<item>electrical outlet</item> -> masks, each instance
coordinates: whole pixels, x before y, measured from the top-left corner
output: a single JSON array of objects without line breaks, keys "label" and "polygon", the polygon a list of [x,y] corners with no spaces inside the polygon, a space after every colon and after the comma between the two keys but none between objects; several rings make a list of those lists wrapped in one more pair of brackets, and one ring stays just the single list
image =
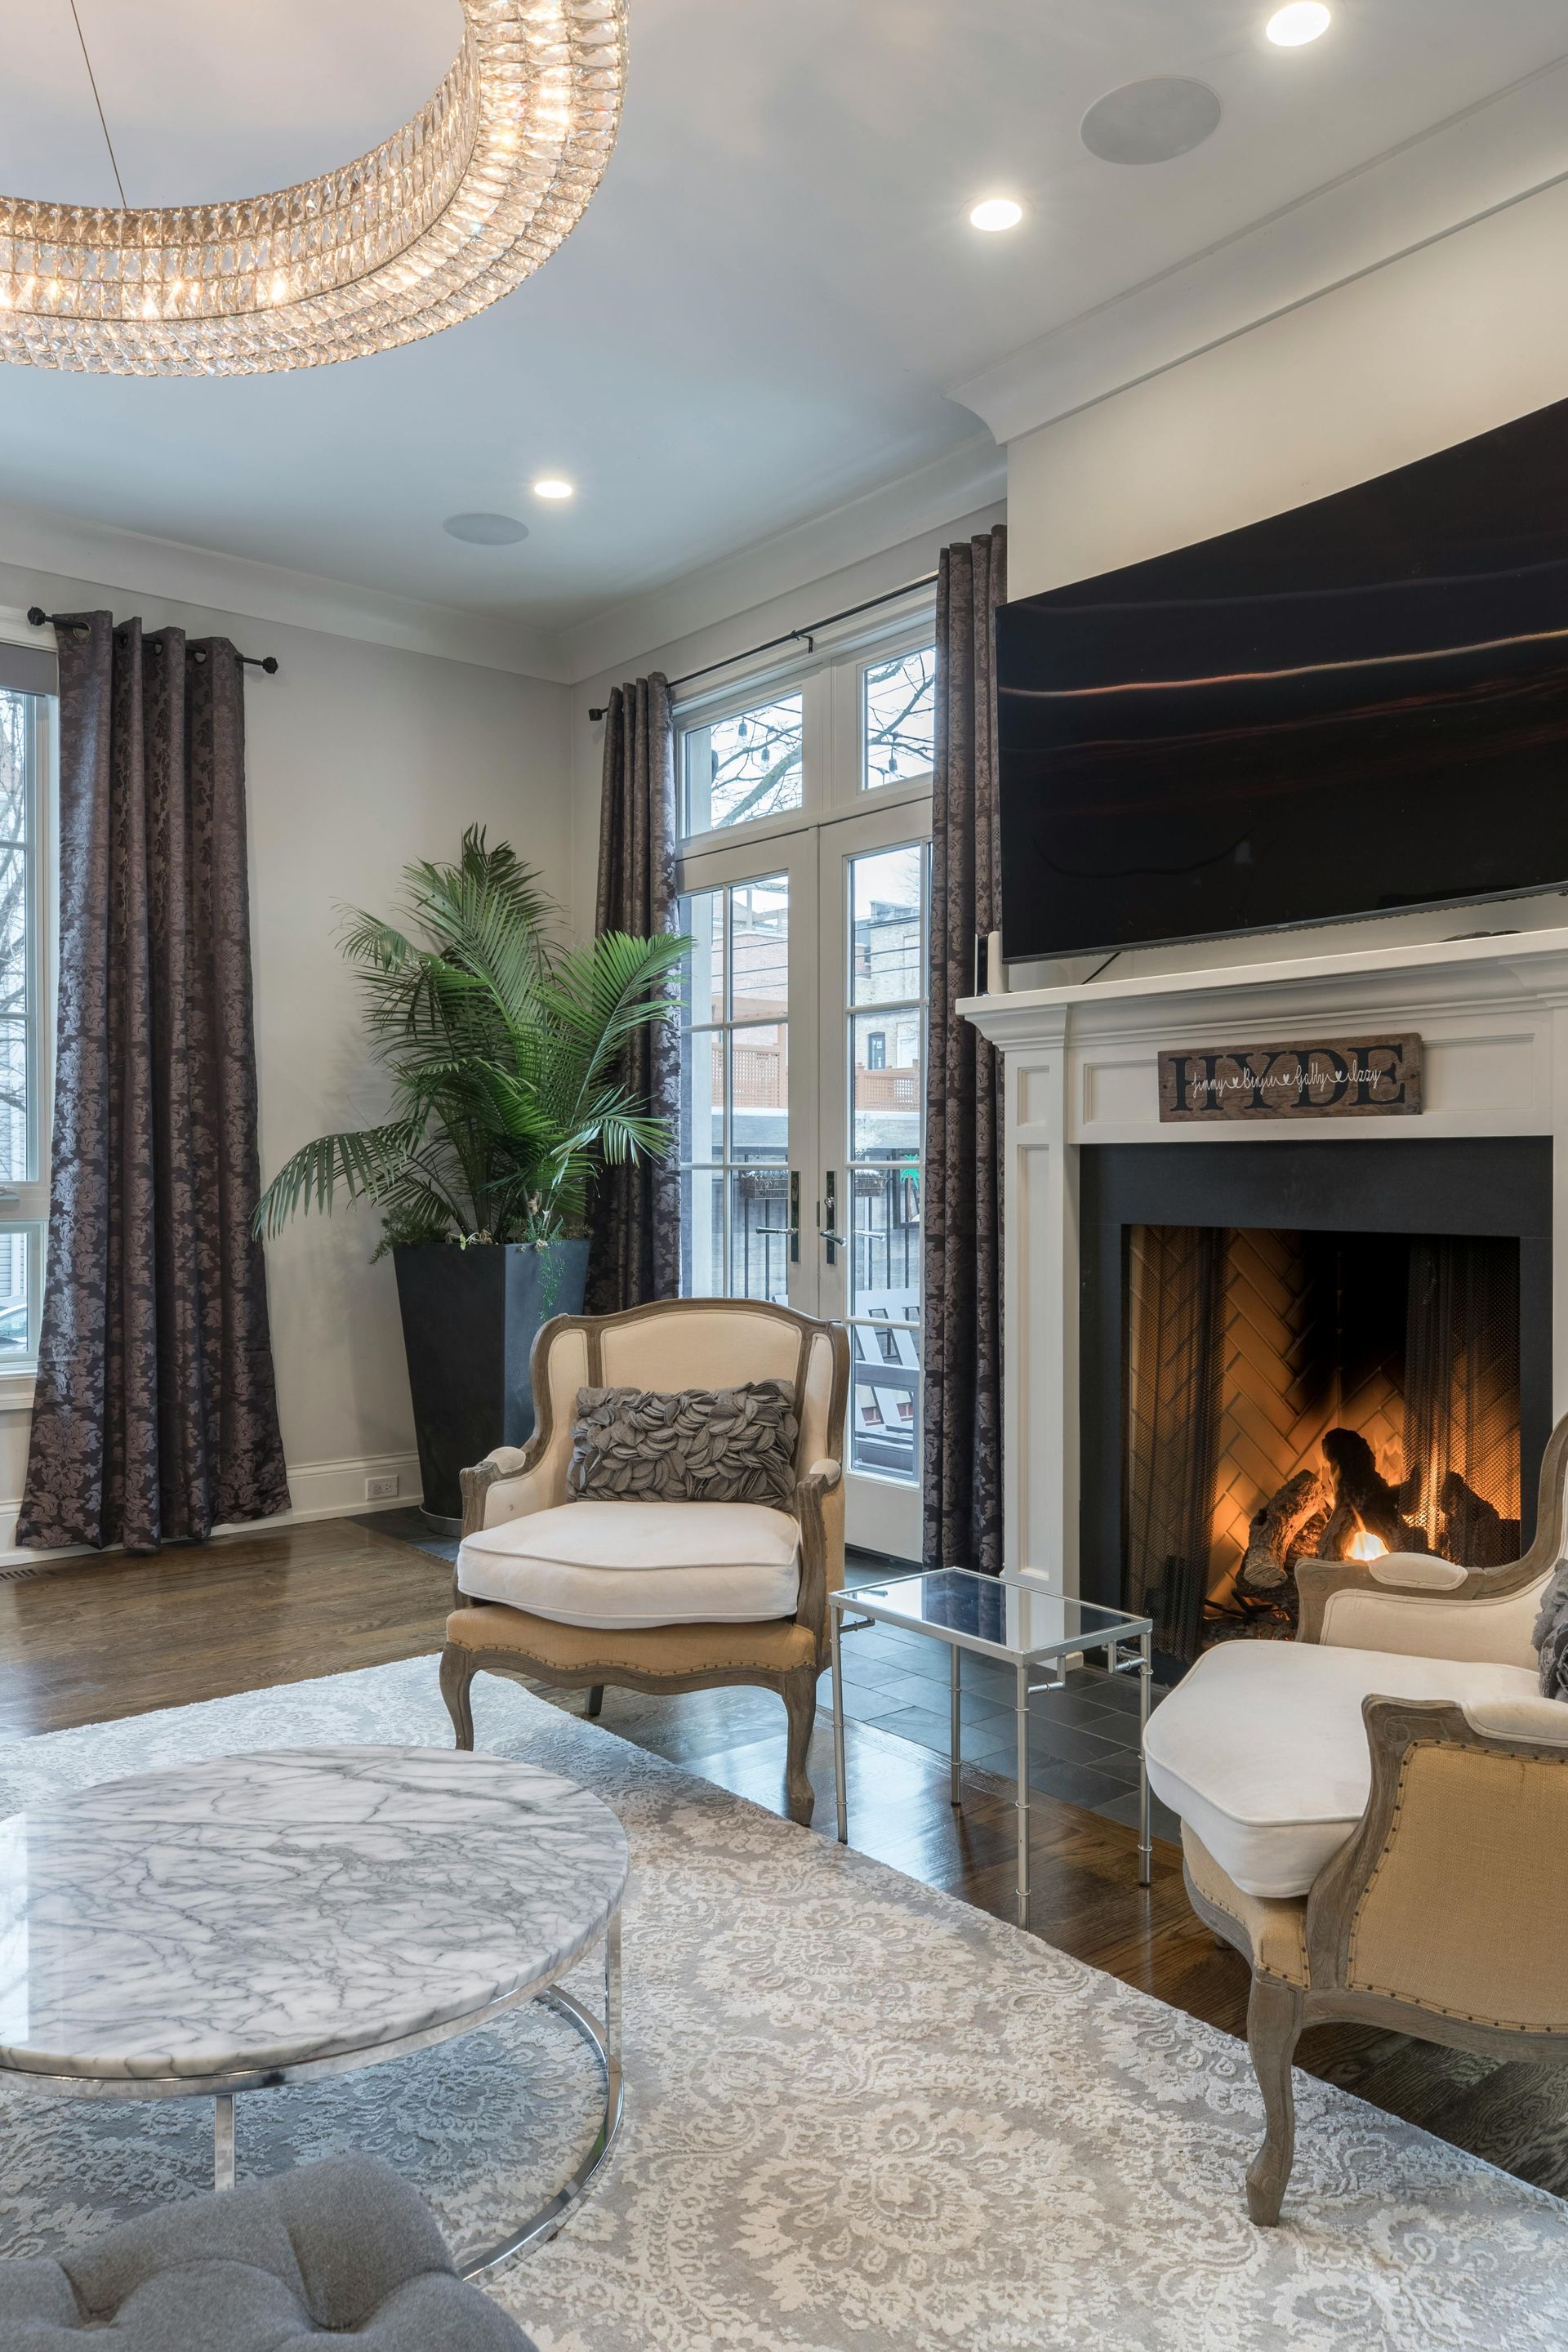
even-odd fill
[{"label": "electrical outlet", "polygon": [[365,1481],[365,1498],[367,1502],[392,1498],[397,1496],[399,1490],[399,1476],[395,1474],[386,1475],[368,1476]]}]

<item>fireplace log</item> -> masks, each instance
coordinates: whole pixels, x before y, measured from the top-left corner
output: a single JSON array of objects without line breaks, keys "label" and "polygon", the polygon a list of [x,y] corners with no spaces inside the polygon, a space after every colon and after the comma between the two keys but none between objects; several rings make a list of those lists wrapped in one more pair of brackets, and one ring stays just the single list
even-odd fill
[{"label": "fireplace log", "polygon": [[1296,1556],[1311,1556],[1315,1549],[1314,1539],[1327,1525],[1331,1497],[1327,1484],[1315,1469],[1303,1469],[1286,1481],[1250,1520],[1248,1541],[1239,1574],[1239,1583],[1256,1591],[1273,1591],[1285,1584],[1291,1561]]},{"label": "fireplace log", "polygon": [[1325,1433],[1321,1446],[1333,1478],[1334,1507],[1319,1546],[1319,1558],[1342,1559],[1350,1539],[1361,1528],[1381,1539],[1390,1552],[1426,1552],[1431,1549],[1424,1528],[1402,1516],[1399,1491],[1379,1475],[1370,1444],[1357,1432],[1337,1427]]},{"label": "fireplace log", "polygon": [[1494,1507],[1479,1496],[1458,1472],[1450,1471],[1443,1481],[1438,1498],[1445,1520],[1443,1545],[1447,1559],[1471,1568],[1492,1568],[1519,1558],[1521,1528],[1518,1520],[1505,1520]]}]

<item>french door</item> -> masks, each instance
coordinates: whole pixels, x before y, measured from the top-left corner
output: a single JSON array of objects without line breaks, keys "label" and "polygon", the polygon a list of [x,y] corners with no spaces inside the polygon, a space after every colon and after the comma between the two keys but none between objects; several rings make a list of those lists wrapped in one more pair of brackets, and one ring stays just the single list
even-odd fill
[{"label": "french door", "polygon": [[921,1549],[921,1215],[929,883],[929,804],[918,799],[831,818],[760,841],[726,845],[685,860],[679,926],[694,939],[683,984],[680,1126],[683,1294],[763,1297],[848,1322],[854,1363],[845,1447],[848,1540],[899,1559],[918,1559]]}]

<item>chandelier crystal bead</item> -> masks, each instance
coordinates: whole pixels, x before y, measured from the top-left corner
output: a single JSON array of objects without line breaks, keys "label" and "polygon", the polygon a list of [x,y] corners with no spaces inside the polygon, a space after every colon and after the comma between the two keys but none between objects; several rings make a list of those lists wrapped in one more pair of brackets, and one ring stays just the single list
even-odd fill
[{"label": "chandelier crystal bead", "polygon": [[62,370],[142,375],[237,374],[289,370],[367,355],[433,334],[485,309],[534,271],[572,231],[599,182],[616,138],[626,67],[626,0],[461,0],[466,28],[459,54],[438,90],[409,122],[358,160],[283,191],[225,204],[119,210],[0,197],[0,359]]}]

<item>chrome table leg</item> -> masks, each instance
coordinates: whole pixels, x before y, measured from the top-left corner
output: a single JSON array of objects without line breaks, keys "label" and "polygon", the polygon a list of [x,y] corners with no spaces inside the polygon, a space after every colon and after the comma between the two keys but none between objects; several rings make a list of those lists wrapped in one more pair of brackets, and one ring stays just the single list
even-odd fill
[{"label": "chrome table leg", "polygon": [[218,2094],[214,2100],[214,2183],[216,2190],[226,2191],[234,2189],[236,2175],[234,2094]]},{"label": "chrome table leg", "polygon": [[1017,1822],[1017,1916],[1020,1927],[1027,1924],[1029,1895],[1030,1840],[1028,1727],[1029,1667],[1021,1662],[1016,1670],[1016,1801]]},{"label": "chrome table leg", "polygon": [[1139,1885],[1147,1887],[1152,1882],[1151,1796],[1145,1747],[1150,1708],[1152,1664],[1152,1636],[1146,1633],[1140,1639],[1141,1662],[1139,1669],[1140,1713],[1139,1840]]},{"label": "chrome table leg", "polygon": [[955,1643],[950,1650],[950,1801],[954,1808],[961,1803],[960,1772],[961,1731],[961,1651]]},{"label": "chrome table leg", "polygon": [[832,1677],[835,1767],[836,1770],[837,1839],[839,1843],[847,1843],[847,1808],[841,1648],[841,1611],[830,1604],[829,1613]]}]

